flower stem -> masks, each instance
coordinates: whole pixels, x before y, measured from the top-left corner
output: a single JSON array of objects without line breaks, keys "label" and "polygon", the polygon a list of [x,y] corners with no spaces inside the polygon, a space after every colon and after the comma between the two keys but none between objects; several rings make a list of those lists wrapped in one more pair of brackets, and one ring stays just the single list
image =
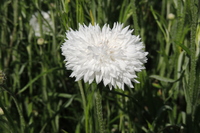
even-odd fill
[{"label": "flower stem", "polygon": [[196,6],[199,5],[196,3],[199,3],[194,1],[196,0],[192,0],[190,4],[191,13],[192,19],[191,26],[191,30],[190,37],[191,35],[190,42],[191,57],[190,66],[191,64],[190,71],[190,81],[189,83],[191,91],[190,90],[193,99],[192,100],[193,104],[196,100],[196,97],[194,95],[198,94],[198,89],[197,91],[195,86],[196,74],[196,60],[197,62],[196,58],[195,39],[196,35],[197,23],[198,17],[197,19],[198,13],[197,15],[198,11],[198,10]]},{"label": "flower stem", "polygon": [[198,124],[195,123],[199,120],[194,117],[197,116],[196,111],[199,104],[198,105],[198,101],[199,87],[198,87],[195,85],[199,83],[198,82],[196,72],[196,65],[197,59],[196,55],[195,40],[197,27],[198,15],[198,1],[192,0],[190,2],[191,20],[191,28],[190,37],[191,35],[190,42],[190,47],[191,53],[190,58],[191,56],[190,65],[189,85],[190,99],[190,103],[187,102],[187,117],[188,131],[196,132],[198,129],[197,130]]},{"label": "flower stem", "polygon": [[83,102],[84,115],[85,119],[85,129],[86,133],[88,133],[89,129],[88,131],[88,116],[87,111],[86,100],[83,88],[81,81],[80,79],[78,82],[78,83],[81,94],[81,95]]},{"label": "flower stem", "polygon": [[96,104],[97,114],[98,120],[100,131],[100,133],[105,133],[105,129],[103,119],[102,107],[102,103],[101,94],[99,89],[97,89],[96,98]]},{"label": "flower stem", "polygon": [[139,35],[140,30],[139,32],[140,29],[138,23],[137,11],[136,10],[137,8],[135,4],[135,0],[132,0],[132,4],[133,14],[132,15],[134,24],[134,28],[135,32],[134,30],[135,34],[135,35]]}]

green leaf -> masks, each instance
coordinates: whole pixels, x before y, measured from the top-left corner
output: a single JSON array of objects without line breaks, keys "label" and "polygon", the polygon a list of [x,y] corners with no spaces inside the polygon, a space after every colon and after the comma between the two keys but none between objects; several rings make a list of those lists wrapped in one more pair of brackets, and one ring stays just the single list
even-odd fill
[{"label": "green leaf", "polygon": [[50,73],[55,70],[59,68],[57,67],[55,68],[49,69],[49,70],[40,74],[32,80],[20,90],[17,94],[19,94],[23,92],[31,85],[35,82],[41,77],[46,74]]},{"label": "green leaf", "polygon": [[160,81],[173,83],[177,81],[177,80],[172,79],[164,77],[157,75],[151,75],[150,78],[152,78],[156,79]]},{"label": "green leaf", "polygon": [[61,128],[62,133],[68,133],[68,132],[62,129]]}]

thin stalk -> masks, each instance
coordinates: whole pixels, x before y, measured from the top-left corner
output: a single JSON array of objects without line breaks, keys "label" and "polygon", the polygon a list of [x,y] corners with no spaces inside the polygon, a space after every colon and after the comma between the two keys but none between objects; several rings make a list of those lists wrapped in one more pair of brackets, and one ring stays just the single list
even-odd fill
[{"label": "thin stalk", "polygon": [[[27,48],[28,58],[29,59],[28,64],[28,71],[29,81],[32,81],[32,70],[31,72],[32,68],[32,45],[29,45],[25,48]],[[29,90],[29,92],[32,96],[33,89],[33,85],[30,85]],[[29,43],[30,43],[30,42],[29,41]]]},{"label": "thin stalk", "polygon": [[[196,73],[196,54],[195,45],[196,47],[195,40],[196,35],[197,23],[197,16],[198,16],[197,14],[198,10],[196,6],[198,5],[195,4],[195,0],[192,0],[191,3],[190,7],[191,11],[192,21],[191,25],[190,42],[191,57],[190,60],[191,58],[190,66],[191,64],[190,73],[190,82],[189,82],[190,84],[189,85],[191,90],[192,98],[195,93],[194,91],[195,91],[194,85],[195,83],[196,75],[195,77]],[[195,101],[196,99],[193,99],[192,102],[193,102],[193,100]]]},{"label": "thin stalk", "polygon": [[86,102],[86,100],[83,88],[81,81],[80,79],[78,82],[78,83],[81,94],[81,96],[83,101],[83,105],[85,120],[85,129],[86,133],[90,133],[87,131],[89,131],[88,124],[88,119],[89,121],[88,116]]},{"label": "thin stalk", "polygon": [[100,133],[105,133],[105,128],[103,120],[102,106],[102,102],[100,90],[98,89],[97,88],[96,98],[95,96],[96,100],[96,104],[97,114],[98,120],[100,131]]},{"label": "thin stalk", "polygon": [[19,114],[20,120],[20,132],[23,133],[25,132],[25,128],[26,126],[22,111],[20,108],[20,107],[13,93],[9,90],[3,87],[3,89],[9,93],[12,98],[14,102],[16,107]]},{"label": "thin stalk", "polygon": [[[47,82],[46,75],[43,75],[42,78],[42,93],[43,99],[45,103],[48,103],[48,99],[47,90]],[[42,72],[40,73],[45,73],[47,70],[46,66],[42,64]]]},{"label": "thin stalk", "polygon": [[190,41],[190,48],[191,52],[190,59],[190,66],[189,83],[189,101],[185,101],[187,102],[187,117],[188,131],[190,132],[194,132],[198,129],[195,128],[199,125],[196,124],[199,122],[195,122],[195,111],[197,107],[196,105],[197,100],[195,100],[199,97],[197,97],[198,91],[198,87],[195,86],[196,78],[196,56],[195,41],[197,25],[197,20],[198,14],[197,16],[198,10],[198,1],[194,0],[191,0],[190,2],[191,24]]},{"label": "thin stalk", "polygon": [[134,31],[135,35],[139,35],[139,31],[140,29],[138,23],[138,19],[136,9],[135,0],[132,0],[132,6],[133,14],[132,14],[134,25]]}]

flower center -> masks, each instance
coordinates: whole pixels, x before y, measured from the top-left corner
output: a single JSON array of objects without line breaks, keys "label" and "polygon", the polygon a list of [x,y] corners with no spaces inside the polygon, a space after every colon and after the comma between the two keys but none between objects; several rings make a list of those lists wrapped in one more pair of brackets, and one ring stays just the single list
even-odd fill
[{"label": "flower center", "polygon": [[100,41],[102,42],[95,44],[97,45],[89,46],[88,47],[89,55],[94,59],[99,62],[102,63],[106,63],[111,61],[115,61],[113,54],[114,53],[114,49],[111,47],[109,47],[108,40],[104,41]]}]

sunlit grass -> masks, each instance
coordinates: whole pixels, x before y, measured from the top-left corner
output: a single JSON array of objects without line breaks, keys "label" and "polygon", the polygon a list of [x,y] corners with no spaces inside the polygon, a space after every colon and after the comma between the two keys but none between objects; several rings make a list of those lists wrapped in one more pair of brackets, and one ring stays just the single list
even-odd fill
[{"label": "sunlit grass", "polygon": [[[99,128],[97,123],[94,92],[96,88],[95,84],[90,85],[84,84],[80,81],[76,83],[73,78],[68,77],[71,72],[66,70],[64,64],[64,58],[61,54],[60,47],[64,41],[65,37],[65,32],[70,28],[77,29],[79,23],[92,24],[97,23],[101,26],[107,23],[111,25],[118,20],[126,26],[130,24],[130,28],[135,29],[134,34],[140,35],[149,53],[145,71],[137,73],[140,84],[134,84],[135,88],[131,89],[125,86],[125,91],[115,89],[111,91],[100,84],[97,88],[102,88],[102,106],[106,132],[119,133],[143,133],[158,132],[162,133],[169,132],[196,132],[200,130],[199,123],[200,83],[199,39],[199,26],[200,16],[198,10],[199,5],[198,1],[193,0],[189,1],[176,0],[151,0],[147,1],[143,0],[65,0],[58,1],[48,0],[45,1],[5,0],[0,2],[0,20],[1,24],[0,29],[0,133],[48,133],[73,132],[79,133],[86,132],[93,133],[98,132]],[[51,18],[53,26],[40,15],[40,25],[45,23],[52,34],[45,34],[44,30],[39,37],[35,36],[34,31],[29,22],[33,14],[36,12],[41,15],[42,11],[48,12]],[[83,92],[80,92],[80,85]]]}]

